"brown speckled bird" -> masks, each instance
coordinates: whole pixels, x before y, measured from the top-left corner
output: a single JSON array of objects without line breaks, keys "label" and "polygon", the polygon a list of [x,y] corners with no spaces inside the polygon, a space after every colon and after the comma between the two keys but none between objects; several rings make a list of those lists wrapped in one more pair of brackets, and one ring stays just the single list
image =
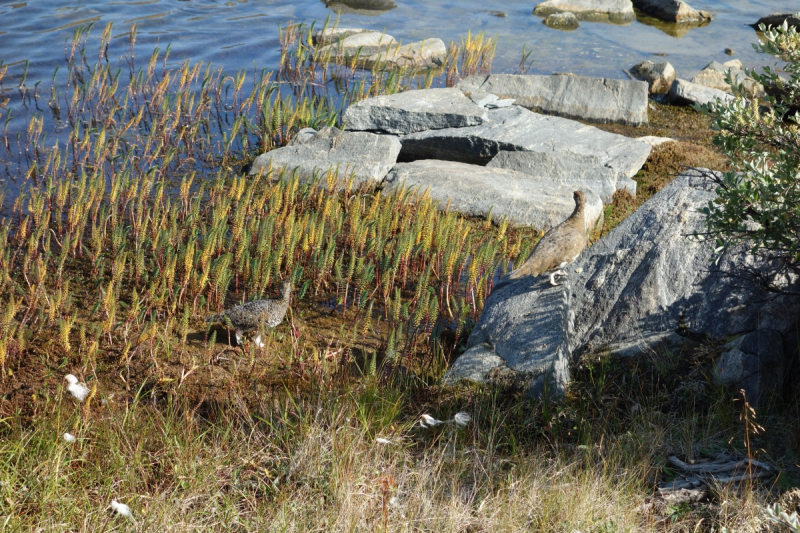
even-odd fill
[{"label": "brown speckled bird", "polygon": [[[257,331],[263,324],[271,328],[278,326],[283,320],[289,307],[291,287],[291,283],[288,279],[283,282],[280,299],[255,300],[231,308],[218,315],[213,315],[207,318],[206,322],[210,323],[231,324],[235,330],[237,342],[241,345],[244,334]],[[264,347],[259,334],[253,341],[259,347]]]},{"label": "brown speckled bird", "polygon": [[530,256],[521,266],[509,274],[509,279],[517,279],[527,276],[537,277],[545,273],[550,273],[549,283],[554,286],[559,285],[555,280],[556,275],[568,275],[562,269],[576,260],[586,246],[585,217],[584,213],[586,200],[585,195],[582,191],[574,191],[574,198],[576,206],[570,217],[560,224],[548,231],[537,244]]}]

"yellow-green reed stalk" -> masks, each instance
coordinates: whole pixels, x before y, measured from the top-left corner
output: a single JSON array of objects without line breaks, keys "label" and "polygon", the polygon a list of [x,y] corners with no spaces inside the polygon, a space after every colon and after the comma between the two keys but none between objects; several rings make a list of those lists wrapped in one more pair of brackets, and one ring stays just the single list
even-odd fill
[{"label": "yellow-green reed stalk", "polygon": [[76,314],[71,314],[68,318],[64,319],[59,319],[59,335],[62,346],[67,354],[71,353],[70,333],[77,317]]},{"label": "yellow-green reed stalk", "polygon": [[11,295],[5,303],[4,309],[0,314],[0,367],[3,371],[3,378],[5,375],[5,369],[4,365],[11,346],[9,339],[13,339],[15,334],[20,326],[14,327],[15,318],[22,308],[23,303],[22,299],[17,300]]},{"label": "yellow-green reed stalk", "polygon": [[473,37],[469,31],[466,38],[462,39],[460,45],[451,42],[448,51],[448,56],[445,61],[444,69],[446,86],[451,88],[460,79],[474,74],[491,72],[491,65],[496,49],[497,39],[485,38],[482,32]]}]

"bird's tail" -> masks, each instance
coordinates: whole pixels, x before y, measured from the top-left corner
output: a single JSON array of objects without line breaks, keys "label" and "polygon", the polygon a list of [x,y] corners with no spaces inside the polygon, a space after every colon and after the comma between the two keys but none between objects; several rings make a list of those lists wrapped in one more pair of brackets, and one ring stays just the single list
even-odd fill
[{"label": "bird's tail", "polygon": [[518,279],[523,277],[530,273],[528,269],[524,263],[523,265],[516,269],[510,272],[507,276],[508,279]]},{"label": "bird's tail", "polygon": [[217,315],[213,315],[209,316],[206,320],[206,323],[221,323],[225,322],[225,315],[223,314],[215,314]]}]

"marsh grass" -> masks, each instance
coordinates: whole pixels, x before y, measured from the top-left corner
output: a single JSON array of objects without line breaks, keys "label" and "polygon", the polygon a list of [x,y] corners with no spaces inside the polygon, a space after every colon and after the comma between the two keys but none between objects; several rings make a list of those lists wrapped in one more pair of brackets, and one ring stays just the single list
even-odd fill
[{"label": "marsh grass", "polygon": [[[322,374],[301,383],[267,388],[254,398],[244,382],[232,384],[223,402],[188,403],[179,391],[161,397],[143,389],[129,397],[105,397],[101,392],[88,413],[59,387],[40,398],[35,425],[6,417],[0,449],[0,509],[6,530],[147,531],[221,530],[340,531],[720,531],[767,531],[764,506],[779,491],[774,483],[713,486],[711,499],[696,505],[667,506],[650,497],[658,480],[670,476],[664,457],[673,453],[697,458],[723,449],[754,453],[786,472],[792,468],[775,443],[789,438],[797,430],[796,419],[766,413],[759,419],[765,431],[747,436],[749,421],[739,417],[741,406],[701,377],[705,362],[670,354],[678,365],[667,371],[649,360],[614,361],[601,354],[583,359],[565,401],[557,405],[530,401],[489,388],[456,391],[425,385],[412,378],[397,376],[388,381],[367,375],[331,382]],[[423,412],[445,420],[463,409],[474,416],[467,428],[448,425],[424,428],[417,422]],[[108,507],[113,499],[131,506],[133,519],[116,516]],[[65,430],[78,437],[73,444],[61,438]]]},{"label": "marsh grass", "polygon": [[[7,362],[15,366],[29,349],[42,348],[45,366],[79,352],[81,373],[95,372],[99,355],[127,369],[132,360],[185,349],[193,323],[229,304],[268,294],[281,278],[290,277],[298,287],[298,297],[333,302],[335,308],[356,310],[343,339],[346,355],[354,343],[380,326],[380,350],[398,361],[410,358],[420,341],[432,345],[431,335],[447,328],[456,332],[450,351],[480,311],[494,272],[523,249],[503,220],[496,227],[438,210],[432,199],[406,189],[390,195],[366,187],[354,188],[349,177],[331,172],[306,185],[293,176],[270,172],[249,179],[237,174],[238,161],[285,143],[300,128],[338,124],[341,106],[354,99],[406,88],[417,81],[418,70],[357,72],[355,64],[314,57],[312,29],[293,25],[281,31],[282,61],[277,73],[254,72],[250,93],[243,92],[246,73],[230,76],[190,62],[168,69],[169,48],[162,54],[157,48],[138,69],[134,51],[137,29],[131,27],[128,52],[115,69],[109,62],[110,24],[101,34],[98,61],[91,63],[87,54],[88,28],[78,29],[66,51],[67,73],[63,91],[52,85],[50,108],[69,134],[63,144],[45,142],[44,116],[33,116],[25,135],[17,135],[17,151],[6,137],[7,168],[17,164],[19,193],[0,225],[0,295],[6,310],[1,322],[0,365],[6,378]],[[492,41],[468,36],[463,49],[453,45],[445,70],[476,70],[475,62],[489,60]]]},{"label": "marsh grass", "polygon": [[[462,74],[488,71],[494,43],[478,35],[452,47],[441,72],[361,70],[356,63],[315,57],[311,29],[291,26],[281,29],[282,62],[276,71],[228,74],[194,63],[168,67],[169,49],[136,59],[136,27],[130,30],[128,52],[116,66],[110,64],[111,27],[102,31],[97,61],[90,60],[87,29],[79,29],[66,52],[66,74],[53,76],[48,102],[52,115],[37,115],[14,135],[7,95],[2,102],[4,168],[19,190],[8,196],[0,230],[0,518],[4,530],[157,531],[215,530],[346,531],[572,531],[757,530],[772,486],[718,487],[716,498],[704,506],[669,510],[648,504],[668,452],[693,457],[717,446],[743,451],[742,436],[750,434],[729,399],[706,379],[714,349],[618,363],[602,355],[582,361],[564,404],[533,402],[486,387],[453,391],[435,385],[449,359],[459,353],[498,272],[532,248],[537,231],[512,229],[504,220],[471,220],[439,207],[425,194],[404,189],[390,194],[347,182],[351,177],[322,172],[311,185],[290,174],[267,173],[245,179],[237,169],[257,153],[285,144],[299,128],[339,125],[342,106],[361,98],[416,86],[451,85]],[[268,295],[288,276],[296,286],[288,323],[264,333],[265,349],[233,349],[227,328],[205,329],[204,317],[229,305]],[[748,441],[746,452],[773,461],[792,483],[791,456],[798,447],[797,409],[758,417],[765,430]],[[419,414],[450,420],[458,410],[472,414],[472,424],[421,428]],[[82,405],[65,393],[64,373],[75,372],[91,391]],[[26,87],[23,78],[17,99],[37,102],[41,86]],[[114,514],[109,507],[113,499],[132,507],[132,519]]]}]

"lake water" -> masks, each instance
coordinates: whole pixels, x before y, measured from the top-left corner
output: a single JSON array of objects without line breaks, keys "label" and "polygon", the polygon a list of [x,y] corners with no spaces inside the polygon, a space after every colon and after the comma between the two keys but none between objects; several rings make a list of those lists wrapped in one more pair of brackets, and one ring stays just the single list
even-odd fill
[{"label": "lake water", "polygon": [[[327,17],[339,15],[339,27],[359,27],[381,30],[406,43],[437,36],[447,43],[461,41],[469,31],[498,39],[493,72],[513,72],[518,67],[524,46],[534,61],[529,72],[546,74],[561,72],[626,79],[624,70],[645,59],[671,61],[679,77],[690,78],[712,60],[727,61],[726,48],[733,48],[734,56],[750,67],[775,63],[773,58],[755,53],[752,47],[758,34],[748,25],[764,15],[797,9],[796,0],[788,2],[781,0],[692,0],[691,6],[714,13],[715,18],[709,25],[688,29],[642,17],[628,25],[582,22],[579,29],[567,33],[546,27],[532,11],[537,2],[519,1],[494,2],[473,0],[441,1],[396,0],[397,6],[384,12],[332,8],[319,0],[228,0],[162,0],[58,2],[41,1],[0,2],[0,63],[10,67],[0,85],[0,125],[10,139],[27,128],[33,113],[45,115],[46,130],[52,125],[45,106],[54,69],[65,66],[65,47],[78,27],[95,23],[86,46],[88,60],[96,61],[102,29],[110,22],[114,24],[109,52],[111,63],[128,52],[128,35],[132,24],[138,27],[136,47],[137,66],[142,67],[154,49],[172,46],[168,64],[176,66],[187,60],[203,61],[232,74],[243,69],[275,69],[279,60],[278,26],[291,22],[316,23],[320,28]],[[26,86],[43,81],[37,92],[45,100],[34,105],[23,102],[18,88],[27,66]],[[21,174],[18,167],[0,171],[0,183],[10,187],[14,198],[16,177]],[[335,0],[341,2],[362,2],[366,0]]]},{"label": "lake water", "polygon": [[[523,46],[533,51],[532,73],[572,72],[585,75],[624,78],[623,70],[644,59],[664,58],[672,63],[680,77],[689,78],[712,60],[729,60],[723,49],[734,48],[735,56],[749,66],[771,63],[773,59],[755,54],[751,45],[758,36],[748,24],[769,13],[798,9],[796,2],[780,0],[695,0],[689,3],[695,8],[710,11],[716,18],[708,25],[681,33],[676,25],[650,25],[644,17],[626,26],[583,22],[578,29],[569,33],[548,28],[532,12],[536,1],[434,1],[396,0],[397,7],[386,12],[341,13],[339,26],[384,30],[403,43],[437,36],[446,42],[461,40],[468,30],[498,38],[494,72],[512,72],[519,63]],[[105,24],[112,21],[120,55],[125,52],[127,33],[132,23],[138,26],[137,50],[145,57],[157,46],[172,45],[171,58],[176,65],[186,59],[209,61],[232,72],[254,66],[272,68],[278,61],[278,25],[291,21],[320,24],[335,11],[319,0],[249,0],[225,1],[199,0],[164,0],[57,2],[37,0],[0,3],[0,60],[11,66],[3,85],[11,85],[21,76],[24,60],[29,60],[28,80],[49,79],[55,67],[64,63],[64,45],[77,26],[94,22],[93,36],[98,39]],[[504,18],[491,14],[492,10],[506,13]]]}]

